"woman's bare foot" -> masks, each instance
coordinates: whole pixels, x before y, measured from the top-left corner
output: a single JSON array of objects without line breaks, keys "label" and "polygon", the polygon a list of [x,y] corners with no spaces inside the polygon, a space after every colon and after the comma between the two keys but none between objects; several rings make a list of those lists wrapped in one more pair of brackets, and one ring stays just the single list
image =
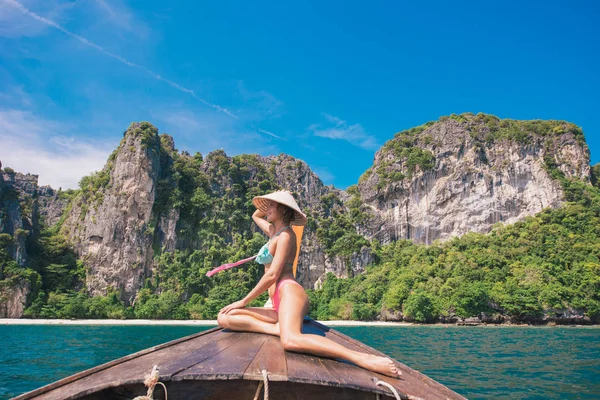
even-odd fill
[{"label": "woman's bare foot", "polygon": [[362,367],[371,371],[395,378],[398,378],[402,373],[396,366],[394,362],[390,358],[377,356],[370,354],[362,353],[360,359],[355,363]]}]

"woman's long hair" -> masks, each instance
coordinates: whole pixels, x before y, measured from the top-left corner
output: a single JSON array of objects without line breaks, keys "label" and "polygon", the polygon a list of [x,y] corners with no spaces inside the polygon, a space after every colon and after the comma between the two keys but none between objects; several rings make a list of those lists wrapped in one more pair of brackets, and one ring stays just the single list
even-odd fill
[{"label": "woman's long hair", "polygon": [[289,225],[292,220],[294,219],[295,215],[295,214],[294,210],[287,206],[279,203],[278,206],[279,212],[281,213],[284,224]]}]

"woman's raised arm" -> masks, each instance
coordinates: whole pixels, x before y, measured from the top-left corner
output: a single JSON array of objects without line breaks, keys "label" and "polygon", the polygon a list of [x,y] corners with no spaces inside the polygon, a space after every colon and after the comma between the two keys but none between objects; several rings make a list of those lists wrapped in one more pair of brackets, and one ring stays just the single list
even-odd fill
[{"label": "woman's raised arm", "polygon": [[261,230],[270,238],[274,232],[274,228],[272,224],[265,220],[264,218],[266,214],[262,211],[258,209],[253,213],[252,217],[254,221]]}]

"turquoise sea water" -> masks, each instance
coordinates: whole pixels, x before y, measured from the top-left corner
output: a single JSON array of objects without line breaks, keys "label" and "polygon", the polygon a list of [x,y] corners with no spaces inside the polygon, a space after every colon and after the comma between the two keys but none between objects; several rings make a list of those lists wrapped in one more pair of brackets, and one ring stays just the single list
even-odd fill
[{"label": "turquoise sea water", "polygon": [[[409,366],[422,372],[469,398],[509,399],[564,399],[571,398],[600,399],[600,328],[559,327],[448,327],[436,326],[370,327],[340,327],[336,329],[386,353]],[[165,326],[47,326],[5,325],[0,327],[0,335],[3,344],[0,348],[0,399],[9,398],[80,371],[151,346],[207,329],[207,327]]]}]

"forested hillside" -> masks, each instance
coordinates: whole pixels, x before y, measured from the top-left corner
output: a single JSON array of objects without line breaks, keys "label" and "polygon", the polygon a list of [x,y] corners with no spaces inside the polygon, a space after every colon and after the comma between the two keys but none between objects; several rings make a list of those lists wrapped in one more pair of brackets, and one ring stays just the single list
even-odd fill
[{"label": "forested hillside", "polygon": [[[0,315],[35,318],[98,318],[213,319],[221,307],[243,297],[259,279],[263,270],[255,263],[207,278],[204,273],[222,263],[235,261],[256,253],[266,239],[251,223],[252,197],[279,189],[291,190],[308,216],[297,278],[310,291],[312,316],[321,319],[402,320],[424,322],[453,322],[472,317],[485,322],[598,322],[600,311],[600,217],[599,164],[590,168],[588,148],[580,128],[563,121],[505,121],[485,114],[446,117],[397,134],[376,155],[374,164],[355,185],[344,191],[325,186],[304,162],[283,154],[276,156],[241,155],[229,157],[221,150],[205,155],[177,151],[173,140],[148,123],[133,123],[124,134],[123,139],[102,170],[82,179],[77,190],[59,191],[37,185],[37,178],[5,168],[0,175]],[[252,304],[261,306],[267,298],[265,293]]]}]

